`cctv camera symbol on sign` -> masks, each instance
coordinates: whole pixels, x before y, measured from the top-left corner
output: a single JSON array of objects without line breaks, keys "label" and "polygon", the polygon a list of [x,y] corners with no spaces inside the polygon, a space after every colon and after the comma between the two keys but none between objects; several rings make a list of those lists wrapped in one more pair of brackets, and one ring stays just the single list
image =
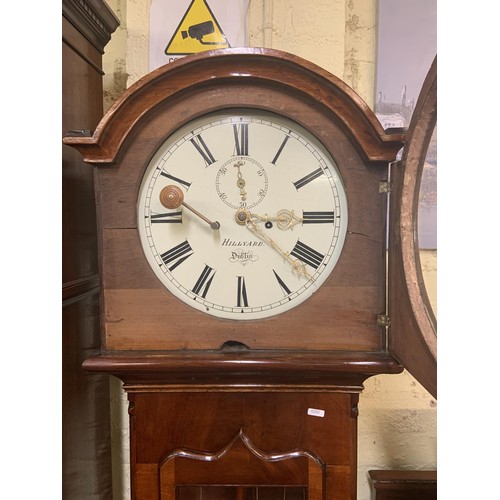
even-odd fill
[{"label": "cctv camera symbol on sign", "polygon": [[214,48],[226,48],[230,46],[216,19],[207,3],[207,0],[192,0],[190,5],[165,50],[165,55],[185,55],[200,52]]},{"label": "cctv camera symbol on sign", "polygon": [[203,36],[211,34],[215,32],[215,28],[213,22],[210,20],[189,27],[188,31],[181,31],[182,38],[184,39],[188,37],[198,40],[202,45],[223,45],[228,46],[224,36],[224,41],[203,41]]}]

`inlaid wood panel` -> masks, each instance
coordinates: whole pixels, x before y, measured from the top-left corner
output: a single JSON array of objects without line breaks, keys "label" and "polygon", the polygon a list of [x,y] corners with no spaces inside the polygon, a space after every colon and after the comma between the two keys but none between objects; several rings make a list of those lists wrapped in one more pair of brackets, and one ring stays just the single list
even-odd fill
[{"label": "inlaid wood panel", "polygon": [[[262,487],[272,487],[265,494],[270,498],[282,498],[284,492],[292,498],[306,491],[309,499],[323,499],[354,500],[357,434],[357,394],[325,392],[306,393],[302,392],[228,392],[224,393],[204,392],[141,392],[129,392],[132,442],[131,462],[137,499],[155,499],[167,500],[189,498],[196,492],[203,494],[218,491],[230,498],[251,498]],[[232,486],[222,490],[204,490],[208,487]],[[246,487],[234,490],[235,485]]]}]

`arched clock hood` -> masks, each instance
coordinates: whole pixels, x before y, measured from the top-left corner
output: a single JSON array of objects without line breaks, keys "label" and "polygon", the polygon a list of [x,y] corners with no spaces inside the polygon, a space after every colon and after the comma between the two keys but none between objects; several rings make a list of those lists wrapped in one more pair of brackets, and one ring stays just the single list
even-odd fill
[{"label": "arched clock hood", "polygon": [[[283,92],[296,94],[299,98],[308,99],[325,108],[348,130],[368,161],[392,161],[404,142],[403,134],[387,134],[372,111],[353,89],[341,80],[313,63],[294,55],[271,49],[236,48],[209,51],[182,58],[156,69],[133,84],[115,103],[103,118],[91,137],[65,137],[64,142],[78,149],[89,163],[114,163],[122,145],[138,124],[152,113],[187,93],[219,88],[224,85],[241,85],[250,84],[263,90],[270,88],[280,88]],[[213,109],[206,107],[205,112],[216,110],[218,105],[214,104]],[[244,105],[244,96],[240,96],[239,106]]]},{"label": "arched clock hood", "polygon": [[[139,141],[151,152],[136,156],[138,161],[149,160],[162,140],[193,117],[228,108],[256,108],[287,113],[295,106],[311,111],[311,117],[298,109],[292,117],[305,128],[315,127],[314,132],[321,141],[335,143],[346,163],[343,172],[350,172],[349,161],[357,154],[366,167],[387,168],[405,144],[406,134],[386,132],[370,108],[346,83],[318,66],[297,56],[275,50],[259,48],[239,48],[209,51],[183,58],[161,67],[145,76],[129,88],[108,111],[93,133],[70,131],[63,142],[79,150],[86,162],[99,168],[114,165],[113,169],[136,169],[127,158],[135,154],[133,145]],[[363,364],[362,373],[399,372],[407,362],[411,372],[435,395],[435,382],[424,382],[435,377],[427,362],[421,371],[418,350],[407,346],[419,344],[427,354],[423,356],[435,361],[432,335],[425,333],[422,343],[422,331],[433,331],[421,324],[422,313],[415,312],[423,296],[420,277],[403,278],[416,267],[408,266],[408,259],[415,259],[415,249],[393,231],[391,235],[389,301],[394,304],[405,300],[406,308],[390,306],[371,313],[374,323],[378,317],[379,341],[357,341],[356,335],[345,329],[345,340],[329,345],[326,334],[310,348],[297,348],[301,342],[272,346],[269,341],[257,349],[258,342],[243,354],[248,357],[254,356],[254,369],[278,367],[286,372],[292,368],[295,359],[299,359],[304,373],[318,360],[317,371],[328,370],[327,366],[351,371]],[[115,287],[121,292],[129,285],[113,283],[118,272],[113,263],[111,275],[104,279],[104,305],[111,308],[104,315],[104,340],[102,356],[86,363],[89,369],[114,370],[123,374],[135,371],[123,353],[130,355],[137,349],[141,358],[140,366],[145,366],[144,353],[150,350],[164,352],[165,358],[149,358],[149,371],[175,372],[190,357],[190,363],[207,353],[207,344],[194,342],[192,352],[188,347],[181,358],[176,358],[177,347],[161,342],[155,348],[155,340],[125,344],[126,332],[115,345],[113,337],[116,325]],[[112,254],[108,235],[119,228],[132,228],[135,223],[135,195],[140,176],[144,169],[141,165],[140,173],[127,181],[119,181],[112,189],[124,195],[112,205],[106,198],[100,208],[104,268],[108,269],[116,255]],[[385,220],[382,216],[379,220],[377,265],[380,287],[379,296],[385,296],[384,242]],[[233,364],[226,351],[223,358],[212,358],[213,368],[236,372],[242,351],[231,351],[236,357]],[[367,320],[353,306],[353,311],[332,311],[332,339],[339,314],[346,314],[356,322]],[[114,173],[108,178],[106,173],[97,176],[98,193],[108,192],[118,175]],[[405,191],[405,182],[400,183],[396,174],[391,196],[394,201],[401,195],[406,200],[416,194]],[[362,188],[356,194],[355,180],[366,174],[362,167],[359,173],[347,179],[348,192],[357,199],[363,197]],[[358,201],[351,202],[350,211],[361,219],[370,211],[367,207],[356,209]],[[364,234],[354,222],[348,232],[353,242]],[[410,131],[410,153],[404,156],[404,162],[412,161],[416,134]],[[226,333],[218,339],[219,346],[235,340],[226,327]],[[315,316],[307,318],[307,335],[313,335]],[[405,222],[394,214],[399,205],[392,201],[391,221]],[[366,293],[362,286],[358,287],[355,303]],[[416,105],[415,120],[421,120],[420,104]],[[332,124],[336,131],[333,135],[321,120]],[[256,337],[267,329],[256,326]],[[154,333],[150,339],[159,339],[164,334]],[[396,257],[402,253],[411,253],[413,257]],[[174,118],[162,120],[157,118],[169,114]],[[142,285],[135,282],[130,289],[135,290]],[[382,358],[384,367],[374,368]],[[190,325],[205,324],[196,319]],[[192,345],[182,340],[177,345]],[[412,344],[409,338],[420,339]],[[423,107],[429,106],[429,97]],[[349,338],[355,339],[349,346]],[[411,291],[403,293],[405,287]]]}]

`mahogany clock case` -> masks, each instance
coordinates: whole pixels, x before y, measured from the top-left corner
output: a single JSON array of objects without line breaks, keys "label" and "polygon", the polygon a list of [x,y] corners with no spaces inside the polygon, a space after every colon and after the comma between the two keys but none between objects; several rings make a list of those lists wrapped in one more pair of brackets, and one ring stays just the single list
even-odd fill
[{"label": "mahogany clock case", "polygon": [[[229,341],[239,342],[251,349],[280,349],[306,351],[346,351],[379,352],[385,349],[385,329],[377,324],[377,316],[386,310],[385,268],[387,195],[380,192],[380,182],[387,180],[388,164],[403,145],[404,136],[400,134],[386,135],[372,112],[348,86],[325,71],[298,57],[276,51],[260,49],[227,49],[189,57],[158,69],[132,86],[106,115],[92,137],[68,137],[64,141],[79,149],[87,162],[95,164],[95,180],[103,287],[103,347],[107,350],[214,350]],[[295,121],[319,139],[337,163],[347,193],[349,220],[344,247],[336,267],[319,291],[295,309],[271,318],[244,322],[218,319],[192,309],[167,292],[149,267],[140,244],[137,227],[137,196],[146,166],[165,139],[191,119],[219,110],[235,110],[244,108],[275,112]]]},{"label": "mahogany clock case", "polygon": [[[64,142],[78,149],[86,162],[94,165],[102,296],[101,316],[103,337],[100,353],[85,361],[84,369],[114,374],[122,380],[129,399],[132,498],[142,499],[241,498],[297,498],[355,500],[356,494],[358,400],[365,378],[380,373],[400,373],[404,367],[386,349],[386,302],[386,238],[388,170],[404,143],[405,135],[386,133],[371,110],[345,83],[315,65],[296,56],[269,49],[224,49],[186,57],[156,70],[133,85],[109,111],[91,136],[67,136]],[[347,196],[348,226],[342,254],[329,277],[315,294],[291,310],[269,318],[247,321],[220,319],[193,309],[167,291],[150,268],[139,239],[137,201],[145,170],[161,144],[189,121],[216,111],[243,109],[277,113],[299,124],[322,143],[338,167]],[[407,332],[404,318],[399,329]]]}]

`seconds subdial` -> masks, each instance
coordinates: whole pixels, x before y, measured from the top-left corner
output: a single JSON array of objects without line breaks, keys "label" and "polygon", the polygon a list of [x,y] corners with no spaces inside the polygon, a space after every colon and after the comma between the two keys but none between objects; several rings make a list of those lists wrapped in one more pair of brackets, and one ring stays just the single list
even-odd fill
[{"label": "seconds subdial", "polygon": [[238,209],[242,207],[252,208],[259,204],[266,196],[268,189],[268,178],[265,169],[256,161],[249,157],[234,157],[224,163],[217,172],[215,184],[218,196],[225,204],[234,209]]}]

